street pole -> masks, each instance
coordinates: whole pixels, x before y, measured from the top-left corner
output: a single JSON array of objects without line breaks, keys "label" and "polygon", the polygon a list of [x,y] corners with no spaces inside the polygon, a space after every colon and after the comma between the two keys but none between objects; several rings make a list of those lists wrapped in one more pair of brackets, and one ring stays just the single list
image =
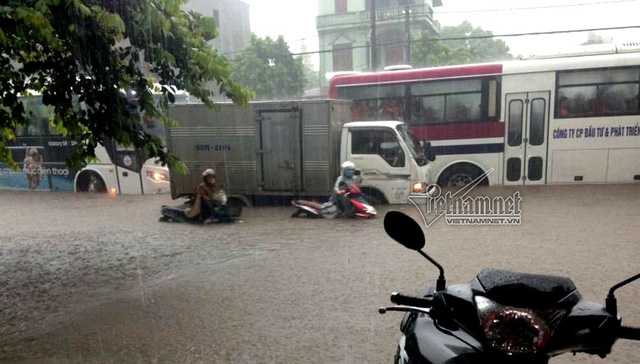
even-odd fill
[{"label": "street pole", "polygon": [[369,0],[370,15],[371,29],[371,71],[377,71],[378,67],[377,60],[377,50],[376,27],[376,9],[375,4],[376,0]]},{"label": "street pole", "polygon": [[410,65],[411,65],[411,43],[410,20],[410,8],[408,4],[407,5],[405,9],[405,31],[406,35],[405,56],[405,64]]}]

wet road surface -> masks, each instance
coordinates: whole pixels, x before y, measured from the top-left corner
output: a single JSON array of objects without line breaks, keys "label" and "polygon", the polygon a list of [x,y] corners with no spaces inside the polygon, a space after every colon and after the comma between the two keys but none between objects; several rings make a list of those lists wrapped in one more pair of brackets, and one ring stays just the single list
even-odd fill
[{"label": "wet road surface", "polygon": [[[0,363],[391,363],[399,335],[400,314],[378,315],[377,308],[387,304],[390,292],[416,293],[424,284],[434,284],[438,271],[416,254],[394,243],[384,234],[381,218],[369,221],[291,219],[291,207],[265,207],[244,210],[242,224],[202,226],[158,223],[160,205],[173,203],[168,196],[106,196],[0,191]],[[482,268],[490,267],[571,277],[584,297],[602,303],[611,284],[640,272],[640,185],[615,186],[560,186],[519,189],[523,198],[521,226],[449,226],[442,220],[427,228],[427,251],[444,266],[449,284],[469,282]],[[551,363],[640,363],[640,342],[618,342],[608,359],[565,355]],[[617,293],[625,324],[640,326],[640,281]],[[490,188],[476,192],[507,196],[517,190],[508,188]],[[418,217],[412,206],[400,208]]]}]

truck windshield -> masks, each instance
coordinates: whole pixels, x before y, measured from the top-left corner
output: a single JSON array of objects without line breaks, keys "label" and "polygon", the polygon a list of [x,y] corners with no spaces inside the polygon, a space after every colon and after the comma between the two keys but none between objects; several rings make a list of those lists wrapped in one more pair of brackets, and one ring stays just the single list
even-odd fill
[{"label": "truck windshield", "polygon": [[402,124],[397,126],[396,130],[398,131],[408,148],[412,156],[420,166],[427,164],[427,158],[423,155],[421,146],[418,140],[408,128],[405,124]]}]

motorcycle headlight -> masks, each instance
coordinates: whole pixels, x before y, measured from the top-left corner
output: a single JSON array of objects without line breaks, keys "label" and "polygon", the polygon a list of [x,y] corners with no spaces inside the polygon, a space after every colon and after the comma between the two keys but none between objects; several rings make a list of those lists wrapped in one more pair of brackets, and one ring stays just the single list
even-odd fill
[{"label": "motorcycle headlight", "polygon": [[548,343],[556,327],[566,310],[537,310],[525,308],[520,308],[502,305],[482,296],[476,296],[475,299],[481,326],[488,344],[493,348],[508,354],[533,354],[540,353]]},{"label": "motorcycle headlight", "polygon": [[366,210],[367,210],[366,212],[372,215],[376,215],[377,213],[377,212],[375,208],[371,206],[367,206]]}]

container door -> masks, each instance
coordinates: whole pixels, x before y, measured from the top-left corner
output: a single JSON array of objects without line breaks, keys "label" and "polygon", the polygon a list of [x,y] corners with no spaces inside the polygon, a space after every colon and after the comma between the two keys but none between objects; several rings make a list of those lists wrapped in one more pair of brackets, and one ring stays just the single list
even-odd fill
[{"label": "container door", "polygon": [[261,139],[260,141],[262,158],[261,162],[262,186],[265,191],[292,191],[297,190],[297,183],[299,172],[299,164],[297,156],[299,141],[299,112],[290,110],[282,111],[261,111],[260,118]]},{"label": "container door", "polygon": [[549,103],[549,92],[536,92],[534,93],[508,94],[506,98],[505,149],[504,156],[505,170],[504,185],[541,184],[546,184],[546,169]]}]

